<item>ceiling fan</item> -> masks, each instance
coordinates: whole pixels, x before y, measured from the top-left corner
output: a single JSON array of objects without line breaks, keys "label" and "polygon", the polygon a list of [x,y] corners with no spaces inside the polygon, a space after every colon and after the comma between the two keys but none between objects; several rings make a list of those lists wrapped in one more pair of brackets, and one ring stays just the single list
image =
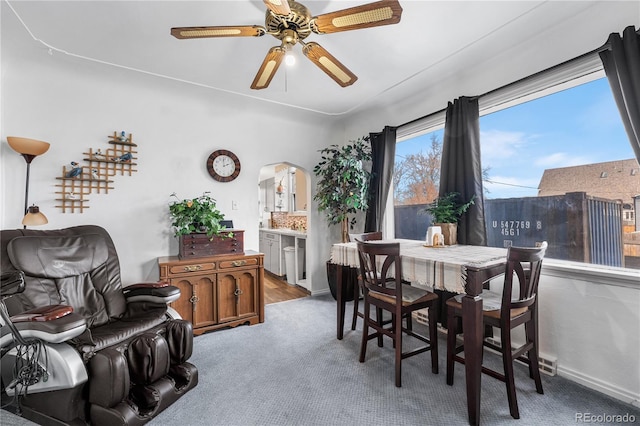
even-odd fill
[{"label": "ceiling fan", "polygon": [[325,34],[399,23],[403,9],[397,0],[382,0],[313,17],[306,6],[293,0],[263,0],[267,7],[265,22],[264,26],[256,25],[190,27],[176,27],[171,29],[171,34],[178,39],[186,39],[220,37],[238,37],[271,35],[280,40],[281,44],[270,49],[251,85],[251,89],[262,89],[267,88],[285,56],[297,43],[301,43],[303,54],[341,86],[345,87],[354,83],[358,79],[350,70],[316,42],[303,42],[311,33]]}]

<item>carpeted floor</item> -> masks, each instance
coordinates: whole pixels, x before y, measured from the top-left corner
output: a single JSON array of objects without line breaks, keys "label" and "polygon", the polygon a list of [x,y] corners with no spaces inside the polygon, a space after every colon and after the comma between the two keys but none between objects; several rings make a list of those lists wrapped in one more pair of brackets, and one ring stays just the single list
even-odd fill
[{"label": "carpeted floor", "polygon": [[[445,362],[446,348],[444,334],[440,340],[440,374],[434,376],[430,370],[430,357],[427,353],[403,360],[403,387],[394,387],[393,350],[387,341],[385,348],[378,348],[374,341],[369,344],[366,362],[362,364],[357,361],[362,328],[346,332],[342,342],[335,338],[336,302],[328,295],[267,305],[265,324],[218,331],[195,337],[193,355],[190,361],[199,368],[200,384],[154,419],[150,425],[167,426],[223,425],[227,426],[268,425],[467,425],[464,366],[457,364],[454,387],[445,384]],[[634,415],[636,423],[640,422],[640,409],[595,392],[560,377],[543,376],[544,395],[537,394],[524,366],[517,366],[517,392],[521,419],[516,421],[509,414],[504,383],[483,375],[481,423],[487,425],[568,425],[576,423],[576,415],[583,413],[595,415]],[[497,356],[486,352],[485,361],[497,367],[501,365]],[[2,423],[19,426],[27,423],[17,422],[2,412]]]},{"label": "carpeted floor", "polygon": [[[256,326],[244,327],[206,334],[195,338],[192,361],[200,371],[200,384],[153,421],[154,425],[430,425],[467,425],[464,366],[457,364],[454,387],[445,384],[445,364],[446,346],[444,336],[439,340],[440,358],[440,375],[431,374],[429,353],[403,360],[403,388],[394,387],[393,350],[388,342],[385,348],[378,348],[374,341],[369,344],[366,362],[362,364],[357,361],[362,328],[346,332],[344,340],[338,341],[335,337],[336,303],[330,296],[305,298],[266,306],[266,323]],[[543,376],[544,395],[537,394],[524,366],[517,366],[517,392],[521,418],[516,424],[509,414],[504,383],[483,375],[481,424],[557,425],[576,424],[576,413],[620,415],[631,414],[640,422],[640,409],[620,402],[559,377]],[[486,353],[486,362],[501,366],[499,357]]]}]

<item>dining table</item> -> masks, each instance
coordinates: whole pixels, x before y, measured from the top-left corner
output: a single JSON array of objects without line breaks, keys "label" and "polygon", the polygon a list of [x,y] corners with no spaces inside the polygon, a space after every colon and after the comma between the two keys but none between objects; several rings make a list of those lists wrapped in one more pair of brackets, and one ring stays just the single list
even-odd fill
[{"label": "dining table", "polygon": [[[399,239],[386,239],[378,242],[399,242],[400,248],[402,279],[408,281],[413,285],[430,289],[437,289],[465,295],[462,299],[462,321],[465,352],[465,371],[468,419],[470,425],[478,425],[480,418],[480,398],[484,329],[482,315],[483,307],[482,292],[484,283],[504,272],[506,262],[507,250],[503,248],[467,245],[429,246],[422,241]],[[332,246],[330,263],[353,268],[360,268],[356,242],[336,243]],[[342,267],[337,267],[336,272],[337,327],[337,338],[342,340],[343,336],[346,296],[343,288]]]}]

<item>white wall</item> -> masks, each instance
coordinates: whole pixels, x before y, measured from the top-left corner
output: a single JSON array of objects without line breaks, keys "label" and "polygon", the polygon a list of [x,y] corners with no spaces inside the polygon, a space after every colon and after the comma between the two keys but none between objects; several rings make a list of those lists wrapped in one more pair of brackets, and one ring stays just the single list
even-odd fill
[{"label": "white wall", "polygon": [[[557,374],[631,404],[640,406],[640,363],[637,358],[640,353],[640,285],[637,273],[623,271],[619,268],[599,268],[595,265],[578,272],[581,267],[579,263],[547,259],[544,263],[539,288],[539,332],[541,357],[557,361]],[[519,327],[513,335],[513,340],[520,343],[524,341],[523,327]],[[491,290],[501,291],[503,283],[500,278],[491,282]],[[602,277],[603,271],[609,271],[608,277]],[[500,337],[497,329],[493,336]],[[585,275],[591,274],[592,279]]]},{"label": "white wall", "polygon": [[[167,206],[174,191],[180,198],[191,198],[210,190],[221,211],[240,229],[245,229],[245,249],[258,250],[258,178],[262,165],[286,162],[295,164],[310,173],[319,159],[318,150],[332,143],[341,143],[340,136],[332,135],[332,128],[323,117],[270,105],[173,81],[82,60],[60,54],[49,55],[43,47],[28,40],[22,31],[11,32],[10,22],[3,21],[2,72],[1,186],[2,190],[1,225],[3,229],[20,227],[24,197],[25,161],[6,144],[6,136],[24,136],[51,142],[51,149],[32,163],[29,202],[38,204],[49,220],[49,224],[37,229],[54,229],[81,224],[97,224],[107,229],[113,238],[119,253],[125,286],[133,282],[158,279],[156,257],[177,254],[177,241],[171,234]],[[88,149],[108,149],[107,136],[122,130],[132,133],[138,151],[137,174],[114,177],[114,189],[107,194],[90,194],[89,208],[82,214],[63,213],[55,206],[56,176],[61,176],[62,166],[73,160],[80,162]],[[326,223],[312,202],[309,211],[309,270],[314,294],[327,289],[324,261],[328,258],[331,241],[326,239]],[[241,160],[242,170],[238,178],[231,183],[218,183],[210,177],[205,166],[209,153],[220,148],[232,150]],[[238,204],[238,210],[232,210],[232,200]]]},{"label": "white wall", "polygon": [[557,357],[558,363],[558,374],[636,405],[640,405],[640,363],[638,359],[640,352],[640,289],[615,286],[599,282],[589,282],[569,277],[564,278],[545,276],[541,278],[540,297],[540,320],[541,352]]}]

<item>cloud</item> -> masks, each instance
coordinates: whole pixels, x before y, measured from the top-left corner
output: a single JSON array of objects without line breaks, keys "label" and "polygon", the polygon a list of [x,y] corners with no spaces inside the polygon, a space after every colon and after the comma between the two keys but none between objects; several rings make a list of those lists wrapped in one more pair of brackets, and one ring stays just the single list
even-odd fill
[{"label": "cloud", "polygon": [[482,155],[484,163],[488,164],[493,161],[499,160],[512,157],[518,154],[520,148],[529,143],[535,136],[527,134],[523,132],[515,132],[496,130],[480,131]]},{"label": "cloud", "polygon": [[594,162],[591,158],[584,156],[580,156],[563,152],[558,152],[537,158],[534,163],[536,166],[544,168],[554,168],[567,167],[579,165],[590,164]]}]

